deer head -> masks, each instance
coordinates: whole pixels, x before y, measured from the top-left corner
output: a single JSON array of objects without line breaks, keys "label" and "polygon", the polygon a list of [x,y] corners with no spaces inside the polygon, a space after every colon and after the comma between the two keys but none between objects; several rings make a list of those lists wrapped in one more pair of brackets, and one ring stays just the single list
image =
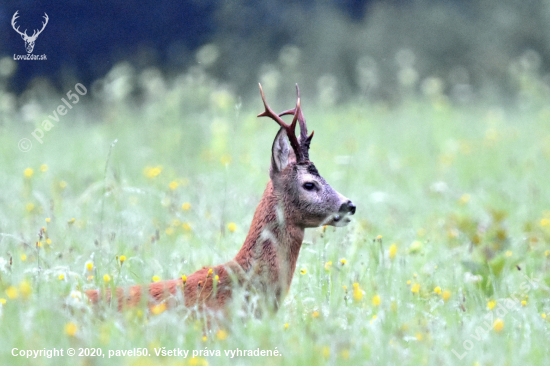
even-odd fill
[{"label": "deer head", "polygon": [[13,16],[11,23],[14,30],[19,34],[20,34],[25,43],[25,47],[28,54],[32,53],[34,48],[35,42],[40,33],[43,31],[47,24],[49,19],[46,13],[44,17],[46,22],[42,22],[42,29],[39,31],[34,29],[33,35],[29,37],[26,33],[27,29],[23,32],[19,32],[19,27],[16,28],[16,20],[18,17],[18,10]]},{"label": "deer head", "polygon": [[[353,215],[357,207],[347,198],[333,189],[319,173],[314,164],[309,159],[309,148],[313,135],[313,131],[308,137],[306,121],[302,112],[299,89],[297,84],[297,99],[296,108],[277,114],[268,106],[260,84],[260,91],[265,110],[258,117],[269,117],[279,124],[280,128],[272,145],[272,152],[270,174],[274,189],[281,201],[286,214],[296,224],[304,228],[323,225],[344,226],[351,221],[346,215]],[[285,115],[293,115],[293,119],[290,125],[286,124],[281,117]],[[300,137],[296,137],[295,130],[297,123],[300,127]]]}]

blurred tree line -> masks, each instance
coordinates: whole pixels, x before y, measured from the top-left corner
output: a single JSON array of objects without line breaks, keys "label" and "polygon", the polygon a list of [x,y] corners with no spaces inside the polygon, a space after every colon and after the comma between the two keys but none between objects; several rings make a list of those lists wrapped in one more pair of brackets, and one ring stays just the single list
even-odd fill
[{"label": "blurred tree line", "polygon": [[258,81],[275,84],[300,82],[307,88],[316,89],[322,102],[339,102],[351,95],[393,101],[411,93],[447,96],[458,102],[468,102],[478,98],[517,97],[529,92],[544,98],[550,95],[550,2],[545,0],[410,0],[379,1],[337,0],[238,0],[186,0],[177,2],[165,0],[132,2],[116,0],[108,1],[61,0],[53,2],[15,0],[0,5],[0,24],[3,36],[0,40],[0,58],[25,53],[21,37],[11,29],[11,17],[19,9],[21,30],[40,28],[43,12],[51,18],[46,29],[37,39],[34,54],[47,54],[47,61],[18,61],[13,73],[0,69],[0,84],[12,92],[21,93],[37,78],[46,78],[61,92],[78,81],[86,84],[103,77],[119,62],[126,61],[139,71],[154,66],[167,78],[198,65],[210,75],[228,85],[239,94],[256,88]]}]

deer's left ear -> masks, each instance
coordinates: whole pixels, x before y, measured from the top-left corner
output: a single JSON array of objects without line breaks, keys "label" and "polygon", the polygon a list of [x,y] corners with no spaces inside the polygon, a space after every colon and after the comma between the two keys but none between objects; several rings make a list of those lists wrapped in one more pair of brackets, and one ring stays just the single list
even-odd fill
[{"label": "deer's left ear", "polygon": [[280,128],[276,136],[272,146],[272,152],[270,172],[270,176],[273,181],[275,176],[285,169],[290,163],[296,160],[295,155],[290,146],[286,132],[284,128]]}]

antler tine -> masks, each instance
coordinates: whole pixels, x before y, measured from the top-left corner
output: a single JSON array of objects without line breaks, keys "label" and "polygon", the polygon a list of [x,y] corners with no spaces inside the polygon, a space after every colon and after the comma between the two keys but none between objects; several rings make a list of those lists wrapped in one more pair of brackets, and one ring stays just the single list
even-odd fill
[{"label": "antler tine", "polygon": [[47,13],[44,14],[46,15],[42,17],[45,19],[45,22],[42,22],[42,29],[38,31],[39,30],[34,30],[34,32],[31,38],[35,37],[39,37],[37,36],[40,35],[45,28],[48,23],[49,19],[49,16],[48,18]]},{"label": "antler tine", "polygon": [[296,84],[297,96],[298,103],[296,108],[287,110],[282,112],[278,115],[280,117],[286,115],[294,115],[295,119],[297,117],[300,127],[300,137],[299,142],[300,144],[301,154],[304,160],[309,160],[309,150],[310,144],[314,134],[314,130],[308,137],[307,134],[307,126],[305,118],[302,111],[301,106],[299,109],[298,105],[300,102],[300,93],[299,89],[298,84]]},{"label": "antler tine", "polygon": [[12,28],[19,34],[23,36],[24,35],[26,35],[26,29],[24,33],[20,31],[19,32],[19,27],[18,25],[16,29],[16,19],[19,18],[18,11],[18,9],[13,16],[11,24],[12,24]]},{"label": "antler tine", "polygon": [[[295,134],[295,129],[298,118],[297,114],[294,112],[294,117],[292,123],[289,125],[284,122],[268,105],[265,99],[265,96],[260,83],[259,85],[260,91],[265,110],[264,112],[258,115],[258,117],[269,117],[279,124],[283,128],[285,129],[291,145],[295,153],[298,162],[303,161],[303,154],[299,143],[297,138]],[[300,111],[300,101],[298,98],[296,109]]]},{"label": "antler tine", "polygon": [[[307,125],[302,111],[300,107],[300,109],[298,114],[298,120],[300,127],[300,143],[302,143],[308,139],[311,140],[312,136],[311,134],[308,138],[307,133]],[[286,115],[296,115],[297,108],[293,108],[282,112],[278,115],[280,117]],[[298,84],[296,84],[297,95],[297,99],[301,101],[300,94]]]}]

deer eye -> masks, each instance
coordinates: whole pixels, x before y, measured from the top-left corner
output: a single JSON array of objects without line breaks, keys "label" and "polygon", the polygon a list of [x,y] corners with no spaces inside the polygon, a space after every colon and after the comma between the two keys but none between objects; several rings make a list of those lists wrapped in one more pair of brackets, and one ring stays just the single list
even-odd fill
[{"label": "deer eye", "polygon": [[310,191],[314,189],[315,189],[315,184],[310,182],[305,182],[307,183],[304,183],[302,187],[306,190]]}]

